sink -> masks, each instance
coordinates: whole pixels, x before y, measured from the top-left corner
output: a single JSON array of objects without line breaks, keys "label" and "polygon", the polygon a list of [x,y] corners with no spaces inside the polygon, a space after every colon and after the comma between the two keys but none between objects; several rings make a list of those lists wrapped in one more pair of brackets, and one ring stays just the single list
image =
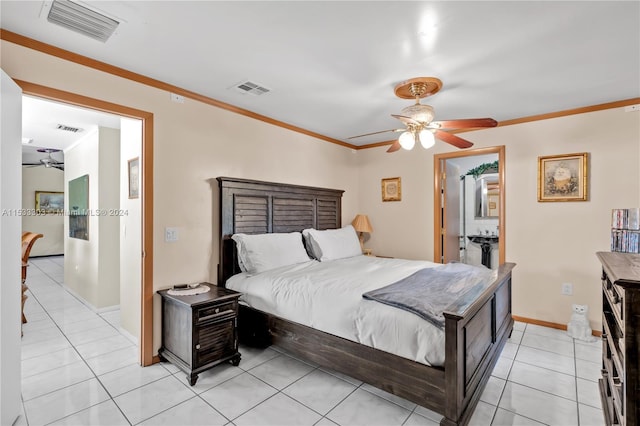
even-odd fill
[{"label": "sink", "polygon": [[491,269],[491,252],[492,248],[491,244],[498,243],[499,239],[498,236],[492,235],[471,235],[466,237],[472,242],[481,245],[482,255],[481,264]]},{"label": "sink", "polygon": [[499,239],[498,240],[498,236],[492,235],[471,235],[466,237],[472,242],[479,244],[487,244],[498,243]]}]

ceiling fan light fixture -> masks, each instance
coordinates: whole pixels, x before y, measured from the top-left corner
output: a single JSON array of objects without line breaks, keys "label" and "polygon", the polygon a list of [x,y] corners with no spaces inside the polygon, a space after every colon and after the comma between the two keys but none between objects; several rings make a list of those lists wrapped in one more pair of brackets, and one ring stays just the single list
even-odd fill
[{"label": "ceiling fan light fixture", "polygon": [[418,136],[421,144],[424,149],[428,149],[434,146],[435,144],[435,138],[433,133],[428,129],[423,129],[419,134]]},{"label": "ceiling fan light fixture", "polygon": [[434,109],[429,105],[425,105],[418,103],[407,107],[406,107],[401,110],[401,115],[408,117],[414,120],[424,124],[429,124],[433,120],[434,116]]},{"label": "ceiling fan light fixture", "polygon": [[408,131],[404,131],[400,136],[398,140],[402,148],[406,150],[410,150],[414,147],[415,143],[415,138],[412,132]]}]

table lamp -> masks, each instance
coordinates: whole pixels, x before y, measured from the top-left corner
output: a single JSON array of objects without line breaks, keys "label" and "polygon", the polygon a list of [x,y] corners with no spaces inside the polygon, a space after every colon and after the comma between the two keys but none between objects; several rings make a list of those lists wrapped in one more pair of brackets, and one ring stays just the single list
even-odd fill
[{"label": "table lamp", "polygon": [[373,230],[367,215],[359,214],[358,213],[352,222],[352,225],[358,234],[361,247],[364,253],[364,233],[372,233]]}]

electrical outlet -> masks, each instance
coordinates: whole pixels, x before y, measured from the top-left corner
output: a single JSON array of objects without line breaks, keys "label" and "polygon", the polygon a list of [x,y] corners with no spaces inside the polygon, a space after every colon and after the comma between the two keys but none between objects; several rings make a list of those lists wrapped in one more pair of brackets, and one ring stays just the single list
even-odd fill
[{"label": "electrical outlet", "polygon": [[564,295],[572,295],[573,293],[573,285],[570,283],[563,283],[561,287],[561,294]]},{"label": "electrical outlet", "polygon": [[178,240],[178,229],[176,228],[171,228],[167,227],[166,229],[165,227],[165,242],[174,242]]}]

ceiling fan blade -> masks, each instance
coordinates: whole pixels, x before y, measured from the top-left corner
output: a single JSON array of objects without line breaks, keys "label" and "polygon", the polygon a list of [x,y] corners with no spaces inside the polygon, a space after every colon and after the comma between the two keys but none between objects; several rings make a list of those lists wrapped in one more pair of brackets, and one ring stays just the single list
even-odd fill
[{"label": "ceiling fan blade", "polygon": [[459,129],[466,128],[474,128],[495,127],[498,125],[497,121],[491,118],[478,118],[474,119],[469,119],[447,120],[443,120],[435,121],[431,123],[439,128]]},{"label": "ceiling fan blade", "polygon": [[350,137],[346,138],[348,139],[353,139],[362,137],[367,136],[373,135],[390,132],[402,132],[406,130],[404,129],[389,129],[391,130],[386,130],[380,131],[364,134],[359,135]]},{"label": "ceiling fan blade", "polygon": [[421,125],[421,123],[409,117],[395,114],[391,114],[391,116],[401,121],[406,125],[410,125],[419,126]]},{"label": "ceiling fan blade", "polygon": [[395,141],[386,152],[388,153],[392,153],[399,150],[401,147],[399,141]]},{"label": "ceiling fan blade", "polygon": [[443,141],[459,148],[469,148],[473,146],[473,143],[470,142],[453,134],[443,131],[439,130],[435,130],[435,137]]}]

